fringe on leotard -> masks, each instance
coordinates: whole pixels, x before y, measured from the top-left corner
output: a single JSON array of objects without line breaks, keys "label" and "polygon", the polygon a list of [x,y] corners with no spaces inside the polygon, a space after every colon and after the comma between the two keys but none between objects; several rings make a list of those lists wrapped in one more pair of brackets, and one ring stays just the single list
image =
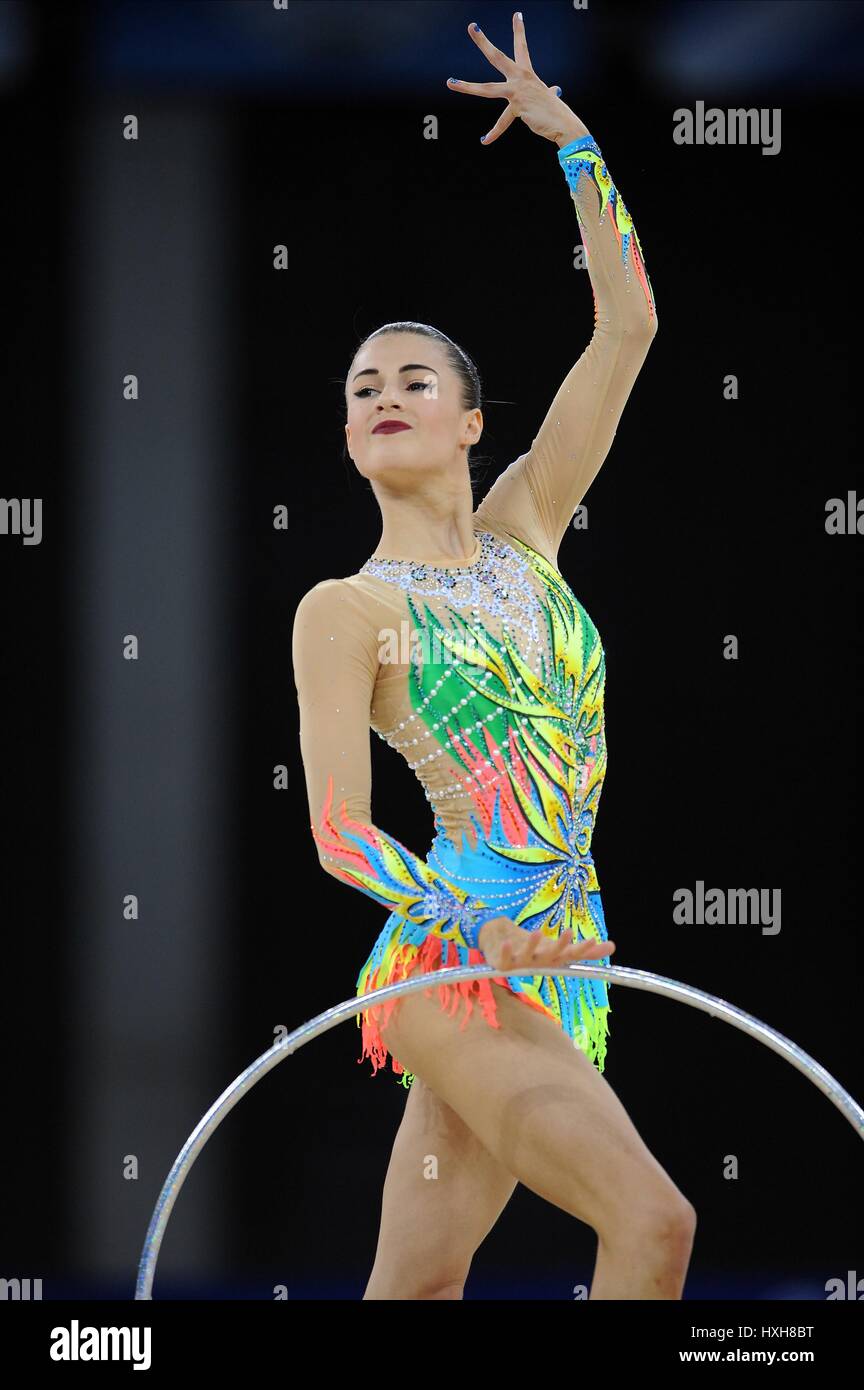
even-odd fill
[{"label": "fringe on leotard", "polygon": [[[574,977],[530,977],[523,979],[503,976],[431,985],[423,993],[429,998],[436,987],[442,1009],[454,1017],[464,1005],[463,1032],[469,1021],[474,1005],[478,1004],[489,1027],[500,1028],[492,983],[499,984],[527,1005],[553,1019],[602,1073],[605,1065],[610,1007],[591,998],[591,981]],[[403,925],[398,925],[388,934],[384,934],[361,972],[357,982],[358,997],[418,973],[433,973],[444,968],[487,963],[482,953],[430,933],[420,946],[402,939]],[[358,1064],[370,1059],[374,1075],[390,1061],[392,1071],[408,1089],[415,1079],[389,1050],[381,1034],[399,1000],[395,997],[356,1016],[362,1031],[362,1049]],[[540,995],[545,992],[548,1003]]]}]

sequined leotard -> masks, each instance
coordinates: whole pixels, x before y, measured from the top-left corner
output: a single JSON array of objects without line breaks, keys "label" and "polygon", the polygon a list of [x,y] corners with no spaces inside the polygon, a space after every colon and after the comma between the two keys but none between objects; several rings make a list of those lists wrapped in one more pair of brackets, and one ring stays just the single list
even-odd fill
[{"label": "sequined leotard", "polygon": [[[503,914],[527,931],[608,940],[591,840],[607,762],[604,717],[605,656],[595,625],[556,568],[558,547],[575,511],[609,451],[621,415],[657,327],[656,310],[638,236],[593,138],[587,135],[557,151],[574,203],[594,299],[594,330],[590,342],[560,387],[530,449],[503,471],[474,514],[475,555],[464,565],[434,567],[407,559],[370,558],[356,574],[316,584],[301,600],[295,617],[293,651],[302,754],[313,834],[323,868],[391,910],[357,981],[357,997],[412,973],[485,961],[476,943],[483,922]],[[406,757],[434,810],[435,841],[424,859],[371,821],[369,727]],[[606,1053],[609,1006],[606,984],[578,977],[501,977],[495,982],[553,1019],[602,1072]],[[392,1071],[407,1086],[413,1079],[386,1048],[381,1029],[396,1001],[358,1013],[364,1058],[377,1070],[390,1055]],[[476,1000],[491,1027],[499,1027],[492,983],[486,979],[438,987],[442,1006],[469,1015]]]}]

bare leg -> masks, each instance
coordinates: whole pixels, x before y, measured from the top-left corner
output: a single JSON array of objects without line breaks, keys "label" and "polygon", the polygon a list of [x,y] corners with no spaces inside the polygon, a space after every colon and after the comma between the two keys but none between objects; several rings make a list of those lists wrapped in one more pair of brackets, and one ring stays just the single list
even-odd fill
[{"label": "bare leg", "polygon": [[451,1108],[498,1164],[530,1189],[591,1226],[599,1236],[591,1299],[679,1299],[682,1294],[696,1223],[695,1211],[647,1148],[610,1085],[553,1021],[535,1011],[495,984],[500,1030],[491,1028],[476,1009],[461,1032],[462,1014],[453,1019],[441,1008],[436,994],[415,993],[400,1000],[386,1028],[386,1043],[398,1060]]},{"label": "bare leg", "polygon": [[461,1299],[472,1257],[508,1201],[516,1185],[516,1178],[500,1165],[450,1107],[428,1089],[418,1075],[411,1087],[385,1180],[378,1248],[364,1299]]}]

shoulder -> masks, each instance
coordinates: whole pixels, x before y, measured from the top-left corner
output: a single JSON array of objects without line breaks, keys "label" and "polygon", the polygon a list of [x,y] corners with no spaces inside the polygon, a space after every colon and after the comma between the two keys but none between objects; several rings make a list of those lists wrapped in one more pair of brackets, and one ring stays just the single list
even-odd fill
[{"label": "shoulder", "polygon": [[297,606],[295,618],[316,618],[330,614],[349,611],[362,613],[369,608],[370,595],[367,587],[361,581],[362,576],[350,576],[339,578],[331,578],[320,581],[304,594]]},{"label": "shoulder", "polygon": [[305,593],[298,604],[294,616],[293,639],[295,652],[303,650],[312,655],[326,651],[331,642],[335,642],[338,649],[368,650],[370,661],[377,648],[377,636],[378,626],[367,595],[362,587],[352,582],[352,577],[322,580]]},{"label": "shoulder", "polygon": [[295,620],[311,619],[322,616],[345,602],[350,591],[347,579],[332,578],[320,581],[304,594],[297,606]]}]

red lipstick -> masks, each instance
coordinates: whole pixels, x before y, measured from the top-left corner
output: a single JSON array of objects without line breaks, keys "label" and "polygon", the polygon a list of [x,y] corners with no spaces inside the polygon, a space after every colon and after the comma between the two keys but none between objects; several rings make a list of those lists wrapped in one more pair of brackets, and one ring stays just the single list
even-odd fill
[{"label": "red lipstick", "polygon": [[411,427],[403,422],[397,420],[390,419],[380,422],[373,430],[373,434],[384,433],[392,433],[399,430],[410,429]]}]

